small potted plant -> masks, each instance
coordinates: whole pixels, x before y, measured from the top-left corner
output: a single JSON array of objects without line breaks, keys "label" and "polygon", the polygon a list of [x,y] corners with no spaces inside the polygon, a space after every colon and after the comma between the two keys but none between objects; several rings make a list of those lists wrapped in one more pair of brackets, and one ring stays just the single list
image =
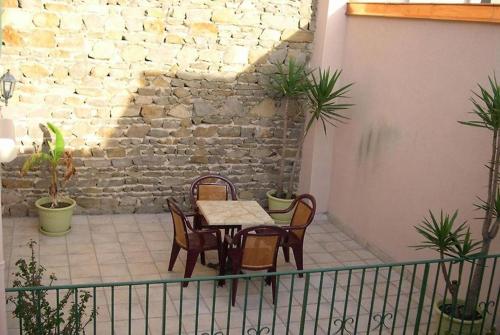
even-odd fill
[{"label": "small potted plant", "polygon": [[491,132],[491,142],[487,144],[491,151],[491,159],[487,165],[488,171],[487,196],[474,206],[485,213],[482,217],[481,240],[476,242],[472,240],[469,227],[464,223],[455,228],[454,223],[457,216],[457,212],[450,216],[441,214],[438,219],[430,212],[430,220],[425,218],[421,225],[416,227],[417,231],[426,239],[415,248],[429,248],[438,252],[441,258],[447,257],[456,257],[461,259],[456,281],[452,279],[444,263],[439,264],[445,280],[447,288],[451,296],[450,301],[438,301],[435,307],[435,312],[443,315],[437,335],[458,334],[461,329],[464,334],[477,335],[481,333],[482,325],[485,314],[478,311],[480,293],[486,266],[486,258],[480,257],[476,261],[470,281],[467,285],[467,293],[464,299],[458,299],[464,262],[472,255],[478,254],[484,256],[488,255],[491,244],[497,235],[500,225],[500,87],[495,76],[489,78],[489,90],[479,85],[479,93],[473,92],[474,96],[471,100],[474,106],[473,114],[479,119],[471,121],[460,121],[461,124],[485,129]]},{"label": "small potted plant", "polygon": [[[348,109],[352,104],[339,103],[340,99],[347,98],[347,94],[352,83],[341,87],[336,87],[342,71],[334,71],[318,69],[317,73],[307,70],[305,65],[296,63],[291,57],[287,64],[275,64],[276,71],[270,75],[270,91],[280,102],[280,107],[283,113],[283,127],[281,155],[276,189],[267,192],[269,210],[287,209],[292,202],[294,195],[294,183],[298,162],[300,161],[302,145],[309,131],[316,121],[321,121],[326,135],[327,123],[334,126],[349,119],[339,111]],[[304,111],[308,111],[309,117],[301,131],[297,145],[297,149],[287,181],[285,183],[285,176],[287,152],[290,147],[289,138],[289,124]],[[291,214],[272,214],[277,223],[288,224],[291,218]],[[301,100],[306,100],[302,105]],[[304,109],[300,108],[304,104]]]},{"label": "small potted plant", "polygon": [[40,231],[44,234],[51,236],[61,236],[67,234],[71,229],[71,223],[73,212],[76,202],[72,199],[68,197],[61,197],[59,194],[60,174],[62,174],[62,182],[68,181],[75,173],[72,156],[68,151],[65,151],[65,144],[63,134],[56,126],[51,123],[47,123],[47,127],[53,134],[55,138],[53,141],[46,128],[44,132],[49,134],[48,138],[45,138],[41,148],[35,145],[35,152],[26,159],[21,169],[21,175],[26,175],[28,171],[42,167],[46,167],[50,179],[49,196],[38,199],[35,203],[38,213],[40,227]]},{"label": "small potted plant", "polygon": [[[55,289],[51,292],[47,289],[39,289],[43,284],[46,269],[37,262],[34,249],[37,242],[31,241],[27,244],[31,251],[31,255],[28,261],[21,257],[16,263],[17,271],[13,273],[14,278],[13,287],[21,289],[18,293],[7,298],[7,303],[13,304],[15,308],[12,312],[13,316],[21,322],[22,326],[22,334],[86,334],[85,329],[88,324],[94,320],[97,314],[97,308],[93,308],[90,313],[87,312],[92,296],[88,291],[71,289],[65,290],[62,288],[59,301],[54,301]],[[48,287],[52,286],[57,279],[55,275],[50,273]]]}]

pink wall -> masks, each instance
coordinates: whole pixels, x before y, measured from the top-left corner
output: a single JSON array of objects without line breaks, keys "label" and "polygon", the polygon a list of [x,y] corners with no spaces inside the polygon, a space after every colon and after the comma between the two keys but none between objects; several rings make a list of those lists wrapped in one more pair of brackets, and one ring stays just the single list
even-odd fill
[{"label": "pink wall", "polygon": [[[356,82],[351,94],[356,105],[352,110],[349,124],[333,130],[331,141],[315,141],[313,151],[329,150],[333,153],[328,170],[332,172],[328,188],[329,198],[327,208],[328,214],[364,243],[395,260],[404,260],[434,257],[433,253],[417,252],[407,247],[420,240],[412,226],[418,224],[429,209],[452,211],[459,208],[461,220],[469,220],[477,233],[480,227],[473,205],[477,195],[484,196],[487,170],[482,166],[487,162],[489,153],[489,138],[486,131],[459,125],[456,120],[467,120],[472,107],[469,99],[477,81],[484,84],[494,69],[500,78],[500,25],[358,17],[348,17],[345,26],[345,42],[343,46],[343,60],[344,80]],[[323,65],[336,64],[338,59],[328,60],[330,46],[326,38]],[[500,237],[494,242],[494,249],[500,252]]]}]

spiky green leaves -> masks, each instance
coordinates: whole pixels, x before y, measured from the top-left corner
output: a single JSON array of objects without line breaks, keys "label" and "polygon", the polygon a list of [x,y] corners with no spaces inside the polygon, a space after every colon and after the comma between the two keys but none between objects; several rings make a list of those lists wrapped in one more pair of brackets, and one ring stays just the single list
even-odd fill
[{"label": "spiky green leaves", "polygon": [[421,243],[412,247],[419,249],[429,249],[437,251],[442,255],[464,258],[470,256],[480,248],[481,242],[477,242],[472,239],[469,227],[465,222],[455,227],[455,222],[458,215],[458,210],[451,215],[445,213],[441,210],[439,218],[435,216],[431,210],[429,218],[425,217],[421,224],[415,227],[417,231],[424,239]]},{"label": "spiky green leaves", "polygon": [[461,124],[489,129],[490,130],[500,130],[500,86],[497,81],[495,73],[492,77],[488,76],[489,84],[489,91],[478,84],[479,92],[473,92],[474,96],[470,99],[474,106],[474,110],[472,113],[476,115],[480,120],[466,121],[459,121]]},{"label": "spiky green leaves", "polygon": [[322,70],[321,67],[318,71],[318,78],[313,74],[311,77],[312,82],[308,91],[308,97],[312,106],[311,113],[311,117],[306,127],[306,134],[314,123],[316,121],[321,121],[325,135],[327,123],[336,127],[336,123],[343,123],[350,118],[338,112],[350,108],[354,104],[340,103],[338,101],[339,99],[346,98],[350,88],[354,83],[351,83],[336,89],[336,85],[339,80],[342,70],[336,70],[332,75],[329,70]]},{"label": "spiky green leaves", "polygon": [[309,73],[304,64],[297,63],[292,57],[287,64],[275,63],[276,73],[270,74],[270,88],[273,94],[282,97],[297,98],[305,94],[309,87],[310,83],[308,79]]}]

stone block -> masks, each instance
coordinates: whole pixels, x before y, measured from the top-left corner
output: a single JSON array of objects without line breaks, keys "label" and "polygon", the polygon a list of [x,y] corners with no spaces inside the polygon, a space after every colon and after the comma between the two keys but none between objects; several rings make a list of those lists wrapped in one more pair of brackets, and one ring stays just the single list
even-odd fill
[{"label": "stone block", "polygon": [[218,135],[222,137],[239,137],[241,134],[241,127],[239,126],[236,126],[232,127],[227,127],[219,128],[217,131]]},{"label": "stone block", "polygon": [[67,12],[71,11],[72,7],[68,4],[60,2],[48,2],[44,4],[44,7],[46,10],[58,12]]},{"label": "stone block", "polygon": [[206,116],[211,114],[216,113],[216,109],[207,101],[199,99],[193,102],[194,115],[200,117]]},{"label": "stone block", "polygon": [[165,116],[165,110],[163,106],[151,105],[147,105],[149,106],[142,106],[141,111],[141,116],[146,119],[150,119],[161,118]]},{"label": "stone block", "polygon": [[28,78],[37,79],[43,78],[48,76],[49,75],[49,71],[43,66],[39,64],[25,64],[20,66],[20,68],[23,75]]},{"label": "stone block", "polygon": [[271,98],[267,98],[263,100],[258,104],[251,109],[250,114],[260,117],[265,118],[271,118],[275,115],[277,110],[276,109],[275,101]]},{"label": "stone block", "polygon": [[210,9],[188,9],[186,13],[186,20],[189,22],[209,22],[212,16],[212,10]]},{"label": "stone block", "polygon": [[125,62],[130,63],[140,61],[144,61],[146,56],[148,52],[143,46],[135,45],[132,45],[125,47],[122,52],[122,57]]},{"label": "stone block", "polygon": [[167,115],[177,118],[188,118],[192,116],[192,111],[188,109],[185,105],[179,104],[168,111]]},{"label": "stone block", "polygon": [[125,21],[122,16],[116,15],[110,15],[106,17],[106,21],[104,27],[106,31],[116,32],[120,32],[124,31],[125,27]]},{"label": "stone block", "polygon": [[34,47],[45,48],[54,48],[56,45],[55,35],[54,32],[45,30],[34,30],[36,31],[32,32],[30,36],[29,35],[30,46]]},{"label": "stone block", "polygon": [[18,47],[23,46],[24,42],[23,38],[21,33],[10,26],[7,26],[3,28],[2,37],[2,39],[6,46],[11,47]]},{"label": "stone block", "polygon": [[269,29],[264,29],[262,33],[259,37],[260,40],[266,40],[275,41],[279,41],[281,38],[281,33],[279,30]]},{"label": "stone block", "polygon": [[3,11],[1,18],[2,26],[10,26],[17,30],[23,31],[27,31],[33,29],[33,17],[31,13],[27,11],[20,9],[16,9],[10,8]]},{"label": "stone block", "polygon": [[216,135],[217,131],[217,127],[211,126],[209,127],[198,127],[194,129],[193,135],[196,137],[212,137]]},{"label": "stone block", "polygon": [[[66,31],[76,32],[81,30],[83,25],[83,21],[81,15],[72,13],[66,13],[61,17],[60,22],[60,26],[61,30]],[[71,38],[74,39],[74,37]]]},{"label": "stone block", "polygon": [[168,33],[165,39],[166,44],[167,43],[178,44],[184,44],[184,38],[176,34]]},{"label": "stone block", "polygon": [[232,46],[228,48],[227,48],[224,54],[224,62],[227,64],[247,64],[248,62],[249,50],[247,47],[237,46]]},{"label": "stone block", "polygon": [[214,9],[212,16],[212,21],[217,23],[228,24],[238,24],[239,20],[233,9],[227,8],[216,8],[218,9]]},{"label": "stone block", "polygon": [[124,157],[126,156],[126,152],[125,148],[121,148],[109,148],[105,150],[108,158],[119,158]]},{"label": "stone block", "polygon": [[129,137],[138,138],[142,138],[146,136],[149,132],[151,128],[151,126],[144,124],[135,124],[130,126],[128,130],[126,132],[126,136]]},{"label": "stone block", "polygon": [[165,30],[165,23],[163,20],[154,18],[154,19],[149,18],[144,21],[143,28],[144,26],[144,31],[159,34],[164,32]]},{"label": "stone block", "polygon": [[197,36],[213,38],[217,37],[218,31],[217,27],[216,25],[212,23],[202,22],[195,22],[197,23],[192,23],[190,26],[190,31],[189,31],[192,36]]},{"label": "stone block", "polygon": [[309,43],[313,42],[314,38],[314,36],[313,32],[297,29],[285,29],[282,34],[282,40],[284,40],[288,42]]},{"label": "stone block", "polygon": [[33,16],[33,23],[34,23],[36,27],[45,28],[54,28],[59,26],[59,22],[60,22],[59,18],[56,14],[52,13],[45,12],[41,12],[36,14]]},{"label": "stone block", "polygon": [[89,55],[89,57],[96,59],[105,60],[107,60],[111,58],[115,53],[115,46],[113,42],[111,41],[102,40],[100,41],[95,42]]}]

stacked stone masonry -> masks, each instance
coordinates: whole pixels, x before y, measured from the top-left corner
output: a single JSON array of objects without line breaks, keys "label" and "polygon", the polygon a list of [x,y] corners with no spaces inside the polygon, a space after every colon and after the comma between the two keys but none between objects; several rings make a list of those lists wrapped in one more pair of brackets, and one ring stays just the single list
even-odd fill
[{"label": "stacked stone masonry", "polygon": [[[80,213],[137,213],[165,211],[167,196],[186,203],[189,184],[196,176],[210,172],[221,173],[235,182],[241,198],[264,200],[266,191],[274,186],[281,152],[282,114],[267,90],[267,74],[273,70],[272,62],[284,62],[290,57],[306,62],[311,54],[314,25],[315,0],[72,0],[49,1],[37,0],[4,0],[2,17],[3,39],[0,60],[0,71],[9,69],[18,80],[15,93],[3,115],[14,119],[21,155],[13,162],[2,166],[4,216],[21,216],[33,214],[33,201],[46,193],[48,182],[43,172],[37,171],[21,178],[19,169],[24,159],[43,138],[38,124],[49,121],[61,127],[65,135],[68,148],[74,154],[77,174],[64,188],[65,193],[76,199]],[[298,117],[290,128],[291,142],[296,144],[303,120]],[[294,150],[289,150],[287,169],[290,170]]]}]

